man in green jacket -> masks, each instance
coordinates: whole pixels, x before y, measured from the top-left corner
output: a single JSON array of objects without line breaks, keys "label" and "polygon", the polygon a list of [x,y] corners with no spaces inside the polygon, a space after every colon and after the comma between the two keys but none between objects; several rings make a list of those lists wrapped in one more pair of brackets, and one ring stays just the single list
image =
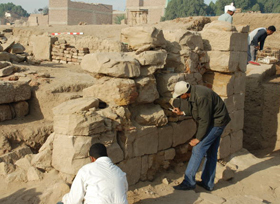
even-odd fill
[{"label": "man in green jacket", "polygon": [[[210,191],[213,190],[217,159],[217,153],[222,133],[226,125],[231,121],[226,107],[223,101],[215,92],[208,88],[203,86],[192,86],[187,82],[181,81],[176,83],[173,94],[173,98],[176,98],[173,103],[174,107],[173,112],[179,115],[191,115],[197,123],[197,131],[195,137],[188,143],[193,147],[192,154],[185,173],[185,177],[182,183],[173,188],[177,190],[191,190],[196,188],[196,184],[201,186]],[[195,181],[195,175],[204,157],[205,159],[200,183]]]}]

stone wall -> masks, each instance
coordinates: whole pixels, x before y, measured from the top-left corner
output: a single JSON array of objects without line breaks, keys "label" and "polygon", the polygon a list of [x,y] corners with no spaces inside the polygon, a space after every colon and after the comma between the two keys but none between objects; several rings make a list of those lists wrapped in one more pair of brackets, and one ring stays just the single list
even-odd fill
[{"label": "stone wall", "polygon": [[[247,56],[243,45],[247,40],[248,27],[241,27],[239,32],[229,24],[225,23],[215,22],[207,26],[201,33],[181,30],[160,30],[150,27],[130,27],[122,30],[121,39],[127,46],[128,52],[104,52],[85,55],[82,60],[81,67],[99,78],[94,85],[83,90],[83,98],[68,101],[53,109],[54,117],[54,133],[52,141],[53,145],[51,160],[52,166],[60,172],[66,180],[73,177],[81,166],[89,162],[87,152],[93,142],[102,142],[107,146],[109,155],[127,174],[130,185],[142,180],[152,180],[158,170],[171,168],[173,162],[189,160],[188,147],[188,142],[194,135],[196,131],[196,124],[191,118],[175,116],[169,109],[171,97],[175,83],[182,80],[187,81],[194,85],[205,85],[217,92],[225,101],[232,120],[223,134],[219,151],[219,158],[223,159],[242,148],[243,134],[246,58],[244,63],[242,56]],[[60,158],[64,158],[63,163]]]},{"label": "stone wall", "polygon": [[31,14],[28,18],[28,25],[31,26],[39,26],[37,25],[45,26],[49,24],[49,17],[48,15],[38,14]]},{"label": "stone wall", "polygon": [[63,25],[77,25],[81,22],[83,22],[89,24],[112,24],[112,5],[98,4],[89,4],[81,2],[73,2],[70,0],[50,0],[49,3],[49,24],[52,25],[62,24]]}]

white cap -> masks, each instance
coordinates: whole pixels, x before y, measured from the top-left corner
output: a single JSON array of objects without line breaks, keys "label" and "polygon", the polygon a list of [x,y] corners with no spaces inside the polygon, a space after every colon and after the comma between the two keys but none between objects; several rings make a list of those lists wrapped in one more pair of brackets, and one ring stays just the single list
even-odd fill
[{"label": "white cap", "polygon": [[181,82],[177,82],[175,85],[174,89],[173,98],[176,98],[181,95],[185,93],[190,89],[190,85],[189,83],[184,81],[179,81]]},{"label": "white cap", "polygon": [[226,8],[230,11],[235,12],[236,10],[236,8],[232,5],[230,5]]}]

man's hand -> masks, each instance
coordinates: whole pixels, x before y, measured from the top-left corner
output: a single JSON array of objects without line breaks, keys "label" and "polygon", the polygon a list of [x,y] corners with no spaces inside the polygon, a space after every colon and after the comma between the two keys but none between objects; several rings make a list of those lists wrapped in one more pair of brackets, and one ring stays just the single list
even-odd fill
[{"label": "man's hand", "polygon": [[195,146],[201,141],[195,138],[193,139],[188,143],[193,147]]},{"label": "man's hand", "polygon": [[181,112],[179,108],[174,108],[172,112],[173,112],[180,116],[180,115],[184,115],[183,111],[182,110]]},{"label": "man's hand", "polygon": [[260,48],[260,46],[256,46],[255,49],[259,50]]}]

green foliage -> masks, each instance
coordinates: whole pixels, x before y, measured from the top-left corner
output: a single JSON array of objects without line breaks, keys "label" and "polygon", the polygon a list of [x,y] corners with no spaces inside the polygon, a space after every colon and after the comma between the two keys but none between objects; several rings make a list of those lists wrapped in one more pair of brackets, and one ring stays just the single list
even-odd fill
[{"label": "green foliage", "polygon": [[214,3],[211,1],[209,5],[204,4],[204,0],[171,0],[168,4],[165,12],[165,16],[161,18],[162,21],[166,20],[170,20],[181,17],[196,16],[203,16],[207,15],[212,16],[217,16],[223,14],[225,5],[229,5],[233,2],[236,8],[241,8],[243,12],[250,11],[260,11],[263,13],[280,13],[280,0],[218,0]]},{"label": "green foliage", "polygon": [[121,24],[121,22],[124,18],[125,20],[125,15],[123,14],[121,15],[117,15],[114,19],[114,23],[117,24]]},{"label": "green foliage", "polygon": [[1,4],[0,5],[0,17],[4,17],[5,16],[5,12],[10,11],[10,12],[18,15],[22,17],[28,17],[29,15],[26,10],[25,10],[20,6],[18,6],[12,3],[3,3]]}]

